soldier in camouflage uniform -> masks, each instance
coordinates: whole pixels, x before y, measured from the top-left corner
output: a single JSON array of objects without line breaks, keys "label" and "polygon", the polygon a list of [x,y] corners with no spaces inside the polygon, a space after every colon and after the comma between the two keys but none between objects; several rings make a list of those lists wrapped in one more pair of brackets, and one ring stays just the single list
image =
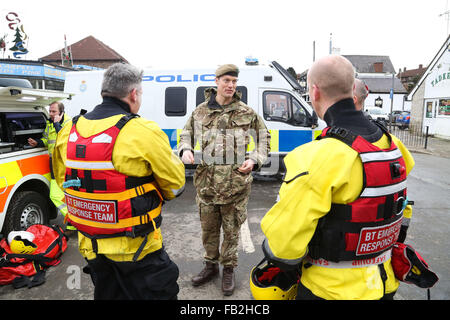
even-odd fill
[{"label": "soldier in camouflage uniform", "polygon": [[[205,268],[196,276],[192,280],[193,285],[197,286],[213,279],[219,272],[219,262],[223,265],[222,291],[226,295],[231,295],[234,290],[234,275],[233,270],[237,265],[238,261],[237,254],[240,227],[247,217],[247,206],[252,180],[251,171],[260,168],[266,160],[270,149],[270,135],[262,119],[256,114],[254,110],[242,102],[240,92],[236,92],[239,69],[234,65],[223,65],[216,70],[216,79],[217,89],[209,88],[205,90],[205,101],[196,108],[181,133],[179,148],[179,154],[185,164],[194,164],[194,149],[197,144],[201,151],[201,158],[194,175],[194,182],[197,192],[196,201],[198,205],[202,230],[202,239],[205,250]],[[221,226],[224,235],[220,253],[219,251]],[[247,154],[247,149],[250,142],[255,147]]]}]

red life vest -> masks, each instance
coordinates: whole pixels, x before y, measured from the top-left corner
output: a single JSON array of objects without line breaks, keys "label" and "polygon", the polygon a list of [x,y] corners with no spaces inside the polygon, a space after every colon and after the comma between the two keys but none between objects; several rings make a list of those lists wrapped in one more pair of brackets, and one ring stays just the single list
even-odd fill
[{"label": "red life vest", "polygon": [[380,149],[361,137],[354,134],[346,129],[331,127],[322,131],[321,138],[328,137],[338,138],[359,153],[363,166],[363,188],[358,198],[350,204],[332,204],[330,212],[319,220],[317,228],[309,246],[309,256],[313,259],[322,259],[335,262],[357,260],[376,261],[376,258],[391,248],[397,240],[402,222],[403,212],[406,202],[406,174],[405,163],[401,152],[396,146],[388,132],[382,129],[390,141],[390,147],[386,149]]},{"label": "red life vest", "polygon": [[65,188],[65,198],[68,211],[67,220],[80,231],[88,236],[95,237],[101,234],[103,237],[124,235],[133,237],[148,234],[159,227],[162,219],[160,215],[163,199],[153,182],[153,176],[145,177],[131,177],[116,171],[112,162],[112,155],[118,134],[128,121],[135,117],[135,115],[125,115],[113,126],[95,135],[88,137],[82,137],[77,130],[76,125],[79,117],[74,118],[67,145],[66,182],[80,182],[78,187],[73,186]]}]

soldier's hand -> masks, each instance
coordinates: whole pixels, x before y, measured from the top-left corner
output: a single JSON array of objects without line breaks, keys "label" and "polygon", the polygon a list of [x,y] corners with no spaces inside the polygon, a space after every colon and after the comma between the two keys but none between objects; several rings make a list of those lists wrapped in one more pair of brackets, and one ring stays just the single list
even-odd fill
[{"label": "soldier's hand", "polygon": [[244,162],[241,167],[238,168],[238,170],[239,172],[247,174],[247,173],[251,172],[254,166],[255,162],[253,160],[249,159],[245,161]]},{"label": "soldier's hand", "polygon": [[33,139],[32,138],[28,138],[28,141],[27,141],[30,146],[35,147],[37,146],[37,142]]},{"label": "soldier's hand", "polygon": [[181,159],[184,164],[194,164],[194,157],[193,153],[189,150],[184,150],[186,151],[183,151],[182,157]]}]

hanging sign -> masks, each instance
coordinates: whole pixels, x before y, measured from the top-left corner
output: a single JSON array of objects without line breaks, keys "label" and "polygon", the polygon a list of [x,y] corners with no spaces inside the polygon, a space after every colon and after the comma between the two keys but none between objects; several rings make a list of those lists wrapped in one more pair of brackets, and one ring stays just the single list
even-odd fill
[{"label": "hanging sign", "polygon": [[[10,34],[3,35],[0,39],[0,53],[3,49],[3,58],[7,49],[12,52],[14,58],[20,59],[29,52],[27,46],[28,40],[28,36],[24,30],[24,26],[18,14],[14,12],[8,12],[5,17]],[[7,38],[10,39],[8,45]]]}]

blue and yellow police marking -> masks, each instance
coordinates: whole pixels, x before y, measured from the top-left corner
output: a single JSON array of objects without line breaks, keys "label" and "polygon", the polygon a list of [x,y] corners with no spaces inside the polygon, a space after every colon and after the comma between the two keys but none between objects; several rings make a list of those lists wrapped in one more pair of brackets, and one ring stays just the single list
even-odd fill
[{"label": "blue and yellow police marking", "polygon": [[[320,135],[322,131],[320,130],[269,130],[271,136],[270,145],[270,152],[281,152],[285,153],[289,152],[293,150],[297,147],[306,143],[310,142]],[[162,129],[167,135],[169,139],[170,145],[173,150],[177,149],[177,147],[180,141],[180,136],[183,129]],[[255,143],[253,137],[250,137],[250,142],[247,149],[248,152],[255,150]],[[198,141],[194,149],[196,151],[200,151],[200,146]]]}]

